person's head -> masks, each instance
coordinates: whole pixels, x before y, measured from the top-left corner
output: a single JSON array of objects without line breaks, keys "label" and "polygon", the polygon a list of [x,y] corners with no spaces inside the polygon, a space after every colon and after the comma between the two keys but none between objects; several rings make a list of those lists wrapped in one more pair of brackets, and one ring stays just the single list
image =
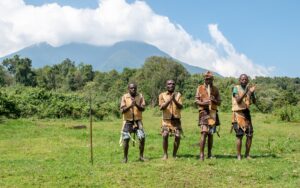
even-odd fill
[{"label": "person's head", "polygon": [[213,81],[214,77],[213,79],[213,74],[209,71],[207,71],[204,75],[204,81],[206,85],[212,85]]},{"label": "person's head", "polygon": [[239,78],[239,83],[240,81],[241,86],[243,86],[243,87],[247,85],[249,81],[248,76],[245,74],[241,74]]},{"label": "person's head", "polygon": [[137,90],[137,85],[134,83],[130,83],[128,86],[128,90],[131,96],[136,96]]},{"label": "person's head", "polygon": [[173,93],[175,89],[175,81],[173,80],[167,80],[166,85],[166,89],[167,87],[168,92]]}]

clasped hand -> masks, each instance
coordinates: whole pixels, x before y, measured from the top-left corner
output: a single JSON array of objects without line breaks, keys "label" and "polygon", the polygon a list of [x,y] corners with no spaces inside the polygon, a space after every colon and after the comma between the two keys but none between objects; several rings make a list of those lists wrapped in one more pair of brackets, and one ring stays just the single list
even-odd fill
[{"label": "clasped hand", "polygon": [[255,91],[256,87],[257,86],[247,86],[246,91],[247,93],[251,94]]},{"label": "clasped hand", "polygon": [[134,100],[132,100],[131,107],[134,107],[136,105],[136,101]]}]

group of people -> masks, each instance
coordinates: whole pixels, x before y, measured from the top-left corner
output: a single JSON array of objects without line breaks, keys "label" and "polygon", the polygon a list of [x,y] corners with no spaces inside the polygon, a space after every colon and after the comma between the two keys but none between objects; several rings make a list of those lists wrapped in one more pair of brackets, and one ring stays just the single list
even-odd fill
[{"label": "group of people", "polygon": [[[195,102],[199,109],[199,125],[201,134],[200,143],[200,154],[199,159],[203,161],[205,157],[204,152],[207,139],[207,157],[212,158],[213,136],[216,131],[216,126],[220,125],[217,108],[221,103],[221,99],[218,88],[213,85],[214,75],[209,71],[204,74],[204,84],[198,86],[195,97]],[[245,156],[248,160],[251,156],[249,155],[252,142],[253,130],[249,108],[250,104],[256,102],[255,97],[255,86],[249,86],[249,78],[245,73],[239,76],[239,84],[233,87],[232,92],[232,126],[236,133],[237,160],[241,160],[242,137],[246,134],[246,147]],[[145,134],[142,121],[142,113],[145,109],[145,101],[143,95],[137,92],[137,85],[131,82],[128,86],[128,92],[122,96],[120,108],[123,115],[123,124],[121,134],[121,143],[123,144],[124,154],[124,163],[128,163],[128,158],[129,142],[132,138],[131,133],[138,136],[139,142],[139,160],[144,161]],[[162,112],[161,134],[163,139],[163,158],[164,160],[168,159],[168,140],[169,136],[174,136],[174,143],[172,156],[176,159],[181,138],[183,134],[183,130],[181,124],[181,110],[183,107],[182,100],[182,96],[180,92],[175,91],[175,84],[174,80],[168,80],[166,83],[166,91],[159,95],[159,107]]]}]

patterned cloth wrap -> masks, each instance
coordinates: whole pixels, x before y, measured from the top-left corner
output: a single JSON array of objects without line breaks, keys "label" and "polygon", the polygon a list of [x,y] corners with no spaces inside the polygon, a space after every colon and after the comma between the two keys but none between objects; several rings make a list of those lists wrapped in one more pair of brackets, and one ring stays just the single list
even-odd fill
[{"label": "patterned cloth wrap", "polygon": [[137,135],[138,139],[140,139],[140,140],[144,138],[145,138],[145,133],[143,129],[143,125],[141,120],[136,120],[138,121],[125,121],[123,122],[122,137],[123,140],[128,139],[132,138],[131,137],[130,134],[133,133]]},{"label": "patterned cloth wrap", "polygon": [[233,127],[236,133],[236,136],[239,137],[244,135],[249,136],[249,137],[253,135],[253,129],[250,112],[249,109],[244,109],[246,110],[236,111],[238,112],[233,112],[232,119],[232,121]]},{"label": "patterned cloth wrap", "polygon": [[199,125],[201,129],[201,132],[209,132],[207,133],[212,134],[216,132],[216,126],[220,125],[220,123],[217,111],[216,110],[202,109],[204,110],[200,110],[199,115]]},{"label": "patterned cloth wrap", "polygon": [[161,132],[162,136],[166,136],[168,135],[177,137],[181,137],[182,133],[183,135],[183,130],[181,124],[181,120],[177,118],[172,118],[174,119],[166,120],[167,119],[163,120],[162,119],[162,123]]}]

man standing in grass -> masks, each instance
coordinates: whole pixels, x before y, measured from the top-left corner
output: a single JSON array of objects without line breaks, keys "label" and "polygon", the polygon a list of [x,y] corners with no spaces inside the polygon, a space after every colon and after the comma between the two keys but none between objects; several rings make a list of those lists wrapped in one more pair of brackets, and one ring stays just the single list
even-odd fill
[{"label": "man standing in grass", "polygon": [[206,140],[207,137],[208,139],[208,158],[212,158],[212,152],[211,152],[213,145],[213,135],[216,131],[216,125],[220,125],[218,116],[217,112],[217,108],[221,103],[221,99],[220,97],[218,88],[213,85],[213,74],[209,71],[204,74],[204,83],[203,85],[199,85],[196,92],[195,101],[199,108],[199,124],[201,133],[200,146],[200,160],[204,160],[204,151]]},{"label": "man standing in grass", "polygon": [[240,84],[233,87],[232,102],[232,112],[233,110],[232,123],[233,127],[236,133],[237,141],[236,139],[237,155],[237,159],[241,161],[241,155],[242,139],[245,134],[246,134],[247,139],[246,140],[246,147],[245,156],[248,160],[251,156],[249,155],[252,142],[253,133],[253,129],[250,112],[249,108],[252,101],[254,104],[256,101],[255,95],[254,90],[255,92],[255,86],[249,86],[248,84],[249,80],[247,75],[246,74],[242,74],[239,78],[239,82]]},{"label": "man standing in grass", "polygon": [[181,119],[181,109],[183,108],[181,95],[179,92],[175,92],[175,84],[174,80],[168,80],[166,83],[166,87],[167,91],[160,94],[159,97],[159,104],[160,110],[164,111],[163,112],[162,117],[162,124],[161,133],[163,137],[163,148],[164,154],[163,158],[165,161],[168,157],[168,141],[169,135],[172,136],[174,135],[175,137],[173,149],[173,157],[176,158],[177,153],[180,143],[181,136],[182,132],[181,122],[180,117]]},{"label": "man standing in grass", "polygon": [[144,156],[145,134],[143,129],[142,118],[142,112],[144,111],[145,107],[145,101],[143,96],[139,93],[137,93],[137,85],[131,82],[128,86],[128,90],[129,92],[123,95],[121,101],[120,109],[123,115],[123,122],[122,135],[124,151],[124,163],[127,163],[128,159],[129,142],[131,137],[131,133],[137,134],[137,136],[140,142],[139,144],[139,148],[140,152],[139,159],[140,161],[144,161]]}]

